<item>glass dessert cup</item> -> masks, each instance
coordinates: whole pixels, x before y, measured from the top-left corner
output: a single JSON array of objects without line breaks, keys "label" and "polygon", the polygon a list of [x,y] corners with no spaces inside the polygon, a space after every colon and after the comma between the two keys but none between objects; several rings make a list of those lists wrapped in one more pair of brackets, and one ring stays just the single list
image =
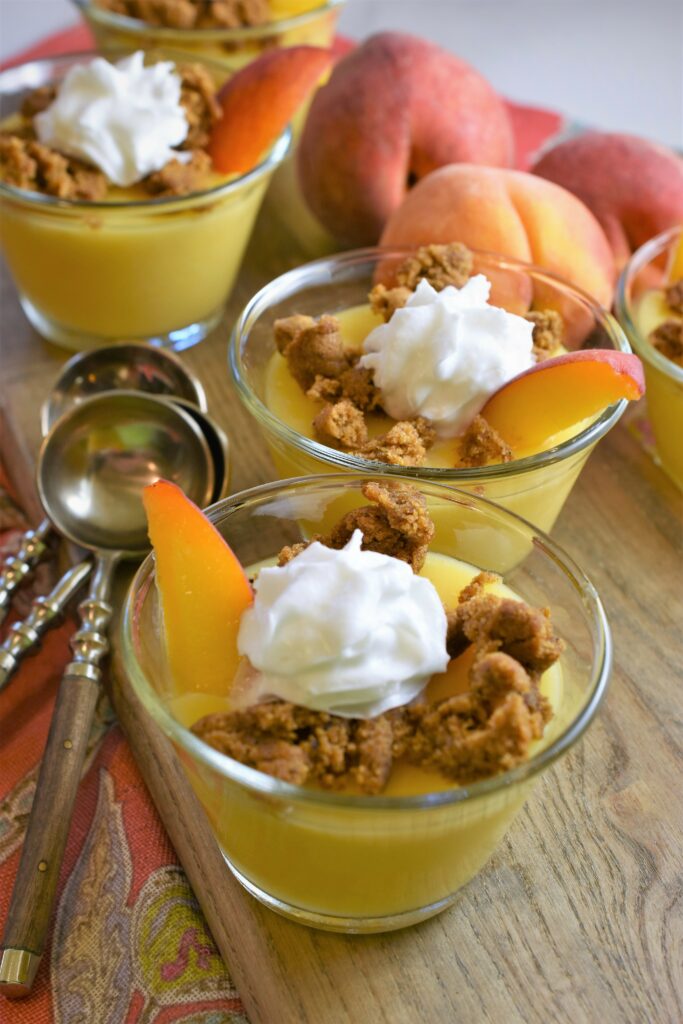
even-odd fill
[{"label": "glass dessert cup", "polygon": [[665,276],[668,259],[683,235],[683,226],[671,229],[651,239],[637,250],[626,265],[618,282],[615,306],[618,317],[635,351],[643,362],[646,381],[647,408],[655,438],[658,461],[668,475],[683,491],[683,446],[680,441],[683,436],[683,369],[656,349],[648,339],[649,332],[658,324],[654,322],[646,326],[639,315],[638,304],[648,290],[666,286]]},{"label": "glass dessert cup", "polygon": [[[551,529],[581,469],[597,441],[618,421],[627,403],[616,402],[574,435],[541,453],[502,464],[470,468],[440,468],[381,465],[323,444],[290,427],[267,406],[267,369],[275,348],[272,325],[277,318],[299,313],[312,315],[333,314],[364,304],[378,274],[401,262],[412,251],[368,248],[314,261],[278,277],[253,297],[235,324],[229,352],[230,371],[239,395],[264,432],[277,474],[282,478],[338,470],[387,473],[459,487],[498,502],[546,531]],[[568,325],[565,348],[606,348],[630,353],[629,343],[615,319],[586,294],[540,268],[491,253],[474,252],[474,271],[484,273],[493,283],[491,302],[523,313],[532,295],[540,306],[551,306],[561,311]]]},{"label": "glass dessert cup", "polygon": [[[269,180],[288,150],[291,135],[288,129],[254,169],[232,180],[212,175],[212,188],[180,197],[100,201],[66,200],[0,183],[1,247],[18,291],[21,305],[33,326],[47,339],[71,350],[93,348],[120,340],[144,342],[181,350],[201,341],[219,320],[239,267]],[[94,55],[77,54],[31,62],[0,72],[0,121],[16,111],[26,94],[43,85],[61,80],[69,69]],[[209,67],[218,86],[225,76],[224,68]]]},{"label": "glass dessert cup", "polygon": [[180,51],[190,55],[196,60],[210,59],[233,71],[247,64],[268,49],[307,45],[326,48],[331,45],[343,0],[310,0],[291,0],[291,15],[260,25],[235,28],[179,29],[152,25],[105,9],[92,0],[73,0],[92,31],[100,50],[115,48],[129,51],[154,49]]},{"label": "glass dessert cup", "polygon": [[[404,478],[424,494],[437,530],[429,551],[457,558],[503,575],[504,581],[518,596],[536,605],[548,605],[566,648],[560,659],[561,681],[552,700],[554,715],[528,761],[508,772],[472,784],[414,796],[358,796],[292,785],[240,764],[202,742],[184,724],[207,712],[185,708],[182,715],[165,659],[153,557],[147,558],[134,580],[125,602],[121,640],[122,665],[143,705],[169,737],[204,808],[228,865],[247,890],[275,911],[314,927],[347,932],[379,932],[414,924],[453,904],[460,889],[483,867],[516,817],[540,775],[573,746],[592,720],[606,690],[611,666],[611,639],[602,605],[591,583],[567,555],[532,525],[487,501],[451,488]],[[359,488],[368,479],[388,480],[381,475],[322,474],[316,477],[268,484],[230,497],[207,512],[245,567],[273,558],[281,546],[326,529],[350,508],[367,504]],[[528,551],[523,561],[507,572],[508,546]]]}]

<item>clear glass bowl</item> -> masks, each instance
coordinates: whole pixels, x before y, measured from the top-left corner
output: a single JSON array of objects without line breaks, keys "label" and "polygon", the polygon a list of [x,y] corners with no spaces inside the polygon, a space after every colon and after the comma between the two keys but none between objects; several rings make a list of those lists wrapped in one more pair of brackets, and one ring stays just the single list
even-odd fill
[{"label": "clear glass bowl", "polygon": [[[451,488],[410,480],[426,497],[437,530],[430,549],[500,573],[517,595],[533,604],[550,607],[557,630],[567,644],[561,660],[562,681],[554,705],[555,714],[531,759],[514,770],[470,785],[413,797],[353,796],[293,786],[245,766],[207,746],[181,723],[166,662],[152,555],[144,562],[133,582],[124,606],[121,642],[122,663],[142,704],[172,741],[206,814],[230,869],[251,893],[275,911],[315,927],[348,932],[386,931],[412,924],[443,910],[456,899],[458,890],[482,868],[519,812],[540,775],[577,742],[593,718],[607,687],[611,666],[611,638],[605,614],[595,588],[567,554],[531,525],[489,502]],[[245,567],[275,556],[282,546],[328,528],[347,510],[367,503],[360,491],[363,480],[388,478],[345,474],[323,476],[268,484],[230,497],[208,510],[209,516]],[[526,557],[508,572],[508,547],[526,549]]]},{"label": "clear glass bowl", "polygon": [[310,5],[296,2],[291,5],[300,12],[262,25],[228,29],[215,28],[203,29],[177,29],[150,25],[140,20],[124,16],[105,9],[90,0],[73,0],[94,34],[99,49],[117,48],[126,50],[151,49],[181,51],[191,54],[194,59],[210,59],[231,70],[236,70],[258,57],[264,50],[303,45],[328,47],[332,42],[343,0],[328,0],[306,9]]},{"label": "clear glass bowl", "polygon": [[646,328],[643,324],[643,298],[648,291],[665,287],[668,262],[683,233],[683,225],[669,230],[648,241],[635,252],[625,267],[618,282],[615,305],[617,315],[635,351],[643,361],[646,380],[646,397],[648,412],[655,438],[658,459],[662,467],[683,491],[683,369],[658,351],[648,340],[649,333],[656,325],[655,318]]},{"label": "clear glass bowl", "polygon": [[[379,471],[458,486],[498,502],[549,532],[595,443],[614,426],[627,405],[623,400],[609,407],[578,434],[545,452],[503,464],[466,469],[382,466],[332,448],[294,430],[273,414],[266,403],[266,371],[275,348],[272,326],[275,319],[298,312],[316,316],[335,313],[365,303],[378,273],[390,278],[391,268],[404,259],[410,250],[368,248],[311,262],[276,278],[255,295],[239,317],[233,331],[229,355],[230,371],[239,395],[263,431],[278,475],[282,478],[343,469],[362,473],[372,466]],[[487,275],[493,283],[491,301],[515,312],[525,312],[533,300],[539,307],[554,306],[564,315],[567,327],[566,348],[571,349],[600,347],[630,352],[628,341],[616,320],[586,294],[542,269],[495,254],[475,252],[475,270]]]},{"label": "clear glass bowl", "polygon": [[[270,178],[288,151],[291,135],[288,129],[254,170],[209,189],[182,197],[120,202],[65,200],[0,183],[1,245],[25,313],[38,332],[59,345],[76,351],[122,340],[145,342],[181,350],[201,340],[218,322],[240,266],[248,240]],[[94,54],[75,54],[31,62],[0,72],[0,121],[16,111],[27,94],[40,86],[61,80],[72,66],[92,59]],[[207,65],[218,86],[225,78],[225,68]],[[160,60],[161,54],[147,54],[147,61]]]}]

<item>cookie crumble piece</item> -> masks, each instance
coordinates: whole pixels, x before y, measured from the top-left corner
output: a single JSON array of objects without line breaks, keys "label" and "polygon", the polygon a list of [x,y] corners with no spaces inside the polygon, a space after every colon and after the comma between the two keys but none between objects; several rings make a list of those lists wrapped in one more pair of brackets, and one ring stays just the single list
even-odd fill
[{"label": "cookie crumble piece", "polygon": [[180,102],[188,122],[188,133],[179,148],[184,151],[205,149],[208,145],[213,127],[222,116],[222,110],[216,98],[216,89],[210,74],[201,64],[189,64],[178,67],[181,78],[181,93]]},{"label": "cookie crumble piece", "polygon": [[365,444],[367,440],[367,427],[362,411],[355,406],[347,397],[333,403],[327,403],[314,419],[313,426],[316,435],[323,443],[341,447],[347,450],[353,450]]},{"label": "cookie crumble piece", "polygon": [[683,315],[683,278],[680,278],[665,289],[665,297],[668,307],[674,312]]},{"label": "cookie crumble piece", "polygon": [[363,549],[377,551],[407,562],[418,573],[424,564],[428,546],[434,534],[434,527],[428,512],[424,496],[413,487],[395,484],[381,484],[375,481],[368,481],[362,487],[362,493],[372,504],[351,511],[344,516],[332,531],[325,543],[334,548],[343,548],[357,528],[363,533]]},{"label": "cookie crumble piece", "polygon": [[530,311],[525,315],[525,319],[533,324],[533,351],[537,361],[541,361],[549,357],[562,343],[564,328],[562,317],[557,311],[549,309]]},{"label": "cookie crumble piece", "polygon": [[356,363],[340,375],[339,381],[343,395],[364,412],[372,412],[381,407],[381,393],[374,383],[372,368],[360,366]]},{"label": "cookie crumble piece", "polygon": [[314,383],[310,386],[306,392],[306,396],[312,399],[326,402],[335,400],[342,397],[342,386],[340,381],[332,378],[327,378],[318,374],[315,379]]},{"label": "cookie crumble piece", "polygon": [[170,160],[163,168],[144,179],[146,190],[152,195],[158,197],[170,197],[187,195],[199,188],[203,177],[210,170],[211,164],[210,158],[204,150],[198,149],[193,151],[191,159],[185,163],[175,159]]},{"label": "cookie crumble piece", "polygon": [[57,93],[57,89],[55,85],[47,85],[38,88],[32,92],[23,100],[20,111],[22,117],[30,121],[36,114],[40,113],[52,104],[56,98]]},{"label": "cookie crumble piece", "polygon": [[512,449],[503,439],[497,431],[488,424],[484,417],[477,415],[460,439],[460,458],[459,465],[466,467],[476,467],[485,465],[489,463],[503,463],[512,461],[513,457]]},{"label": "cookie crumble piece", "polygon": [[350,367],[349,358],[345,350],[338,320],[334,316],[323,315],[317,321],[310,317],[297,314],[296,315],[276,320],[274,326],[274,334],[276,346],[287,362],[291,374],[304,391],[308,391],[315,383],[317,376],[338,380],[342,373]]},{"label": "cookie crumble piece", "polygon": [[515,659],[534,677],[538,677],[558,659],[564,647],[563,643],[554,632],[548,610],[534,608],[522,601],[510,598],[503,598],[490,593],[480,593],[461,603],[448,614],[449,635],[455,636],[460,628],[468,640],[475,645],[480,655],[500,651]]},{"label": "cookie crumble piece", "polygon": [[385,322],[389,321],[396,310],[404,307],[413,293],[409,287],[399,286],[388,289],[385,285],[380,283],[374,286],[367,297],[373,312],[382,317]]},{"label": "cookie crumble piece", "polygon": [[107,190],[107,179],[101,172],[74,158],[67,157],[29,137],[25,138],[14,134],[0,136],[0,173],[3,179],[15,187],[39,192],[62,199],[78,199],[94,201],[104,198]]},{"label": "cookie crumble piece", "polygon": [[652,344],[661,354],[679,366],[683,366],[683,320],[669,320],[659,325],[649,336]]},{"label": "cookie crumble piece", "polygon": [[392,465],[416,466],[424,464],[427,448],[419,429],[413,421],[398,421],[384,434],[370,440],[364,445],[353,452],[356,456],[372,461],[381,462]]},{"label": "cookie crumble piece", "polygon": [[396,276],[397,284],[413,292],[421,280],[426,280],[435,290],[439,291],[448,286],[462,287],[472,274],[473,266],[472,252],[463,243],[455,242],[446,245],[434,244],[420,247],[414,255],[407,258],[398,269]]}]

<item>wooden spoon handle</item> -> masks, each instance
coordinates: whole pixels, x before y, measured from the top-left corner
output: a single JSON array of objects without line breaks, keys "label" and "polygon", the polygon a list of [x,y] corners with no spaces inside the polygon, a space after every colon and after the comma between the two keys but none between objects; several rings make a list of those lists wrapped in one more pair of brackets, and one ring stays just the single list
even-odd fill
[{"label": "wooden spoon handle", "polygon": [[10,997],[22,997],[30,992],[43,952],[76,793],[81,775],[94,711],[100,689],[101,673],[99,663],[108,651],[107,628],[113,611],[107,600],[111,575],[116,563],[116,555],[98,559],[88,598],[79,605],[81,627],[72,637],[70,643],[74,658],[66,667],[57,696],[10,905],[0,960],[0,990]]},{"label": "wooden spoon handle", "polygon": [[43,952],[75,798],[85,757],[92,719],[100,688],[97,679],[67,671],[61,682],[50,727],[12,896],[3,939],[3,949],[0,961],[0,991],[11,998],[29,994]]}]

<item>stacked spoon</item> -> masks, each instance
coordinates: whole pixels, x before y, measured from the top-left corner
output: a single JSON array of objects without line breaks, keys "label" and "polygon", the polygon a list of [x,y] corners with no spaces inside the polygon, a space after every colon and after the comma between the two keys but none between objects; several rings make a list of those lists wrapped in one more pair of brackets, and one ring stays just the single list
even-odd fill
[{"label": "stacked spoon", "polygon": [[[38,530],[41,545],[52,527],[95,558],[88,596],[79,606],[80,627],[71,639],[72,659],[66,667],[57,695],[7,919],[0,962],[0,987],[7,996],[20,996],[30,991],[44,948],[52,906],[101,679],[100,663],[108,651],[107,628],[113,611],[109,600],[112,575],[121,558],[140,559],[150,547],[141,497],[143,488],[163,476],[176,482],[201,508],[222,496],[227,483],[228,461],[225,437],[206,415],[202,389],[197,386],[193,400],[152,394],[160,377],[146,374],[147,393],[142,390],[109,390],[85,398],[79,384],[72,387],[72,400],[54,401],[67,372],[80,371],[72,380],[87,382],[89,390],[96,390],[96,376],[88,363],[112,353],[124,370],[139,356],[146,368],[172,363],[191,381],[181,363],[164,353],[139,346],[118,346],[77,357],[68,364],[43,411],[44,438],[37,463],[37,486],[47,518]],[[92,564],[88,560],[69,570],[50,595],[37,601],[25,623],[14,626],[0,653],[5,682],[22,654],[31,648],[67,601],[91,574]],[[204,408],[191,404],[199,399]]]}]

